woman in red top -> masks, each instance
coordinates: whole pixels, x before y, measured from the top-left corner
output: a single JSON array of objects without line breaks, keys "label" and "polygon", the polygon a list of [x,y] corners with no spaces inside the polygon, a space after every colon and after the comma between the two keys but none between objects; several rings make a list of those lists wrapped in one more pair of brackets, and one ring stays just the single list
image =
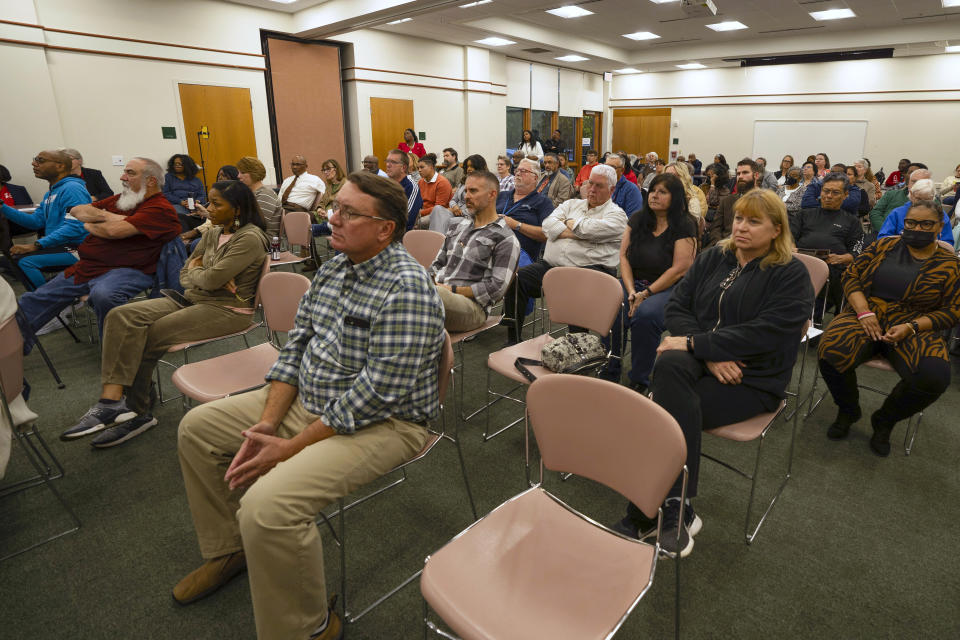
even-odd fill
[{"label": "woman in red top", "polygon": [[398,149],[406,153],[413,152],[419,159],[427,153],[422,143],[418,142],[416,134],[412,128],[407,128],[403,132],[404,141],[398,144]]}]

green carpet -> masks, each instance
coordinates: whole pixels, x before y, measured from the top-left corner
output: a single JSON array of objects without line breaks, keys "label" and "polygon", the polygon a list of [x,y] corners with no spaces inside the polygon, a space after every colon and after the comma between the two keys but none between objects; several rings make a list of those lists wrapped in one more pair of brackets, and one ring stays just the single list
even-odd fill
[{"label": "green carpet", "polygon": [[[694,505],[705,523],[692,555],[682,566],[682,632],[685,637],[796,638],[952,638],[960,636],[960,556],[953,527],[960,516],[960,488],[956,460],[960,436],[953,425],[960,408],[960,395],[954,386],[926,413],[913,455],[902,455],[903,423],[895,429],[893,455],[883,460],[868,451],[869,414],[880,405],[879,395],[863,393],[864,417],[845,442],[831,442],[823,435],[835,411],[829,399],[799,428],[793,477],[752,546],[745,545],[742,532],[750,483],[709,461],[702,462],[701,493]],[[29,404],[41,415],[40,426],[68,473],[55,483],[82,520],[80,531],[0,564],[0,639],[74,638],[253,638],[255,634],[247,581],[238,578],[220,592],[189,607],[179,607],[169,596],[172,586],[200,562],[176,455],[176,427],[183,411],[178,400],[157,409],[158,427],[114,450],[93,450],[87,440],[59,442],[59,432],[78,418],[97,397],[99,375],[98,346],[74,343],[63,330],[42,338],[68,387],[58,391],[36,351],[26,359],[26,374],[34,390]],[[347,513],[351,609],[355,610],[420,567],[424,558],[471,522],[454,448],[443,442],[425,461],[411,467],[407,483]],[[460,426],[468,473],[482,513],[524,488],[523,431],[518,426],[489,442],[481,443],[482,417]],[[48,491],[41,486],[0,501],[0,544],[4,552],[67,527],[67,517]],[[349,638],[417,638],[422,634],[420,590],[413,584],[346,631]],[[666,638],[673,634],[674,566],[661,561],[654,585],[618,634],[618,638]],[[625,499],[582,477],[563,482],[550,472],[545,481],[552,490],[603,523],[621,518]],[[486,378],[485,354],[503,344],[502,331],[494,330],[465,346],[467,404],[479,404]],[[790,425],[781,425],[768,438],[759,492],[761,502],[775,487],[774,473],[785,464]],[[748,467],[756,447],[706,438],[703,448]],[[329,532],[323,531],[330,592],[338,589],[339,559]],[[24,452],[15,446],[7,482],[27,474]],[[890,374],[866,372],[860,377],[884,388],[892,387]],[[520,413],[503,402],[491,414],[495,424]],[[207,356],[243,345],[238,341],[203,351]]]}]

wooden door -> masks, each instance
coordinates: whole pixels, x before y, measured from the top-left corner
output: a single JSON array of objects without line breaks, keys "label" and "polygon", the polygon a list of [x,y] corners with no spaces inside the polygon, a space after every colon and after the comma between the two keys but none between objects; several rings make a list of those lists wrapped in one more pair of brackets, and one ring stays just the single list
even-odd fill
[{"label": "wooden door", "polygon": [[613,114],[612,151],[618,151],[622,150],[628,153],[634,153],[639,156],[651,151],[657,152],[658,156],[669,162],[668,156],[670,137],[671,108],[652,108],[650,109],[614,109]]},{"label": "wooden door", "polygon": [[[230,87],[190,84],[178,84],[189,155],[200,165],[202,143],[202,159],[207,171],[198,174],[208,189],[216,180],[217,173],[220,167],[227,164],[235,165],[242,156],[253,156],[257,154],[249,89]],[[209,132],[209,137],[200,141],[197,134],[205,126]]]},{"label": "wooden door", "polygon": [[413,104],[413,100],[380,98],[370,97],[370,104],[373,147],[373,154],[379,158],[380,168],[384,168],[384,163],[388,152],[393,149],[403,140],[403,133],[406,128],[415,128]]}]

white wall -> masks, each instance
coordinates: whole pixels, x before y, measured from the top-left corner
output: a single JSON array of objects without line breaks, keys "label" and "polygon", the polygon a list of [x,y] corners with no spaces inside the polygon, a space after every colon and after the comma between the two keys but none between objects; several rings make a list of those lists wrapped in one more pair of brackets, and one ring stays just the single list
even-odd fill
[{"label": "white wall", "polygon": [[[184,49],[174,46],[134,43],[0,24],[0,37],[85,49],[178,59],[178,63],[66,51],[0,43],[6,86],[17,87],[17,96],[4,100],[4,117],[0,119],[0,162],[10,169],[15,183],[24,184],[37,200],[48,186],[31,175],[30,160],[40,149],[73,146],[83,153],[86,165],[101,170],[114,190],[119,190],[120,167],[111,166],[112,155],[152,157],[163,164],[173,153],[186,153],[188,132],[184,132],[177,84],[181,82],[250,88],[257,152],[271,174],[272,150],[263,72],[193,64],[197,61],[263,68],[263,59],[253,54],[260,54],[260,28],[288,31],[293,24],[290,15],[212,0],[83,0],[3,0],[4,18],[54,28],[235,51],[240,55]],[[161,136],[161,126],[176,126],[178,138],[165,141]]]},{"label": "white wall", "polygon": [[[610,97],[610,107],[672,107],[672,119],[679,124],[670,133],[681,141],[670,149],[694,153],[708,163],[716,153],[724,153],[729,163],[753,154],[754,124],[756,120],[868,120],[865,151],[875,170],[883,166],[889,174],[902,156],[920,160],[929,165],[937,181],[952,173],[960,157],[960,55],[948,54],[873,60],[747,68],[731,68],[615,76]],[[795,149],[794,159],[804,158],[820,149]],[[830,158],[835,162],[852,163],[856,158]],[[767,158],[772,165],[778,165],[780,158]]]}]

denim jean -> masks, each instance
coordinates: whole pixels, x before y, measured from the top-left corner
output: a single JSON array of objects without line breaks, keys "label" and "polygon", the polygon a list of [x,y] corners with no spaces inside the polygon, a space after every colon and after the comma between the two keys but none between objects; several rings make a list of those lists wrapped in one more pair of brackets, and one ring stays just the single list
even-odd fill
[{"label": "denim jean", "polygon": [[48,252],[39,252],[22,255],[17,261],[19,267],[35,289],[43,286],[46,282],[42,269],[50,267],[66,267],[74,263],[78,260],[73,254],[61,249]]},{"label": "denim jean", "polygon": [[649,297],[639,305],[632,316],[626,316],[629,306],[627,293],[624,287],[624,308],[623,318],[618,314],[614,322],[610,336],[613,354],[616,358],[612,359],[606,372],[618,378],[621,368],[623,320],[625,319],[631,338],[631,367],[628,377],[632,382],[649,386],[649,380],[656,358],[656,351],[662,334],[665,330],[665,305],[669,301],[673,286]]},{"label": "denim jean", "polygon": [[24,353],[28,353],[33,345],[31,336],[64,309],[81,296],[88,295],[88,302],[96,313],[101,337],[103,330],[105,317],[112,308],[126,303],[133,297],[153,285],[154,277],[135,269],[127,268],[115,268],[82,284],[75,283],[73,276],[67,278],[62,272],[35,291],[22,294],[19,303],[18,322],[28,325],[30,331],[23,330],[25,338]]}]

